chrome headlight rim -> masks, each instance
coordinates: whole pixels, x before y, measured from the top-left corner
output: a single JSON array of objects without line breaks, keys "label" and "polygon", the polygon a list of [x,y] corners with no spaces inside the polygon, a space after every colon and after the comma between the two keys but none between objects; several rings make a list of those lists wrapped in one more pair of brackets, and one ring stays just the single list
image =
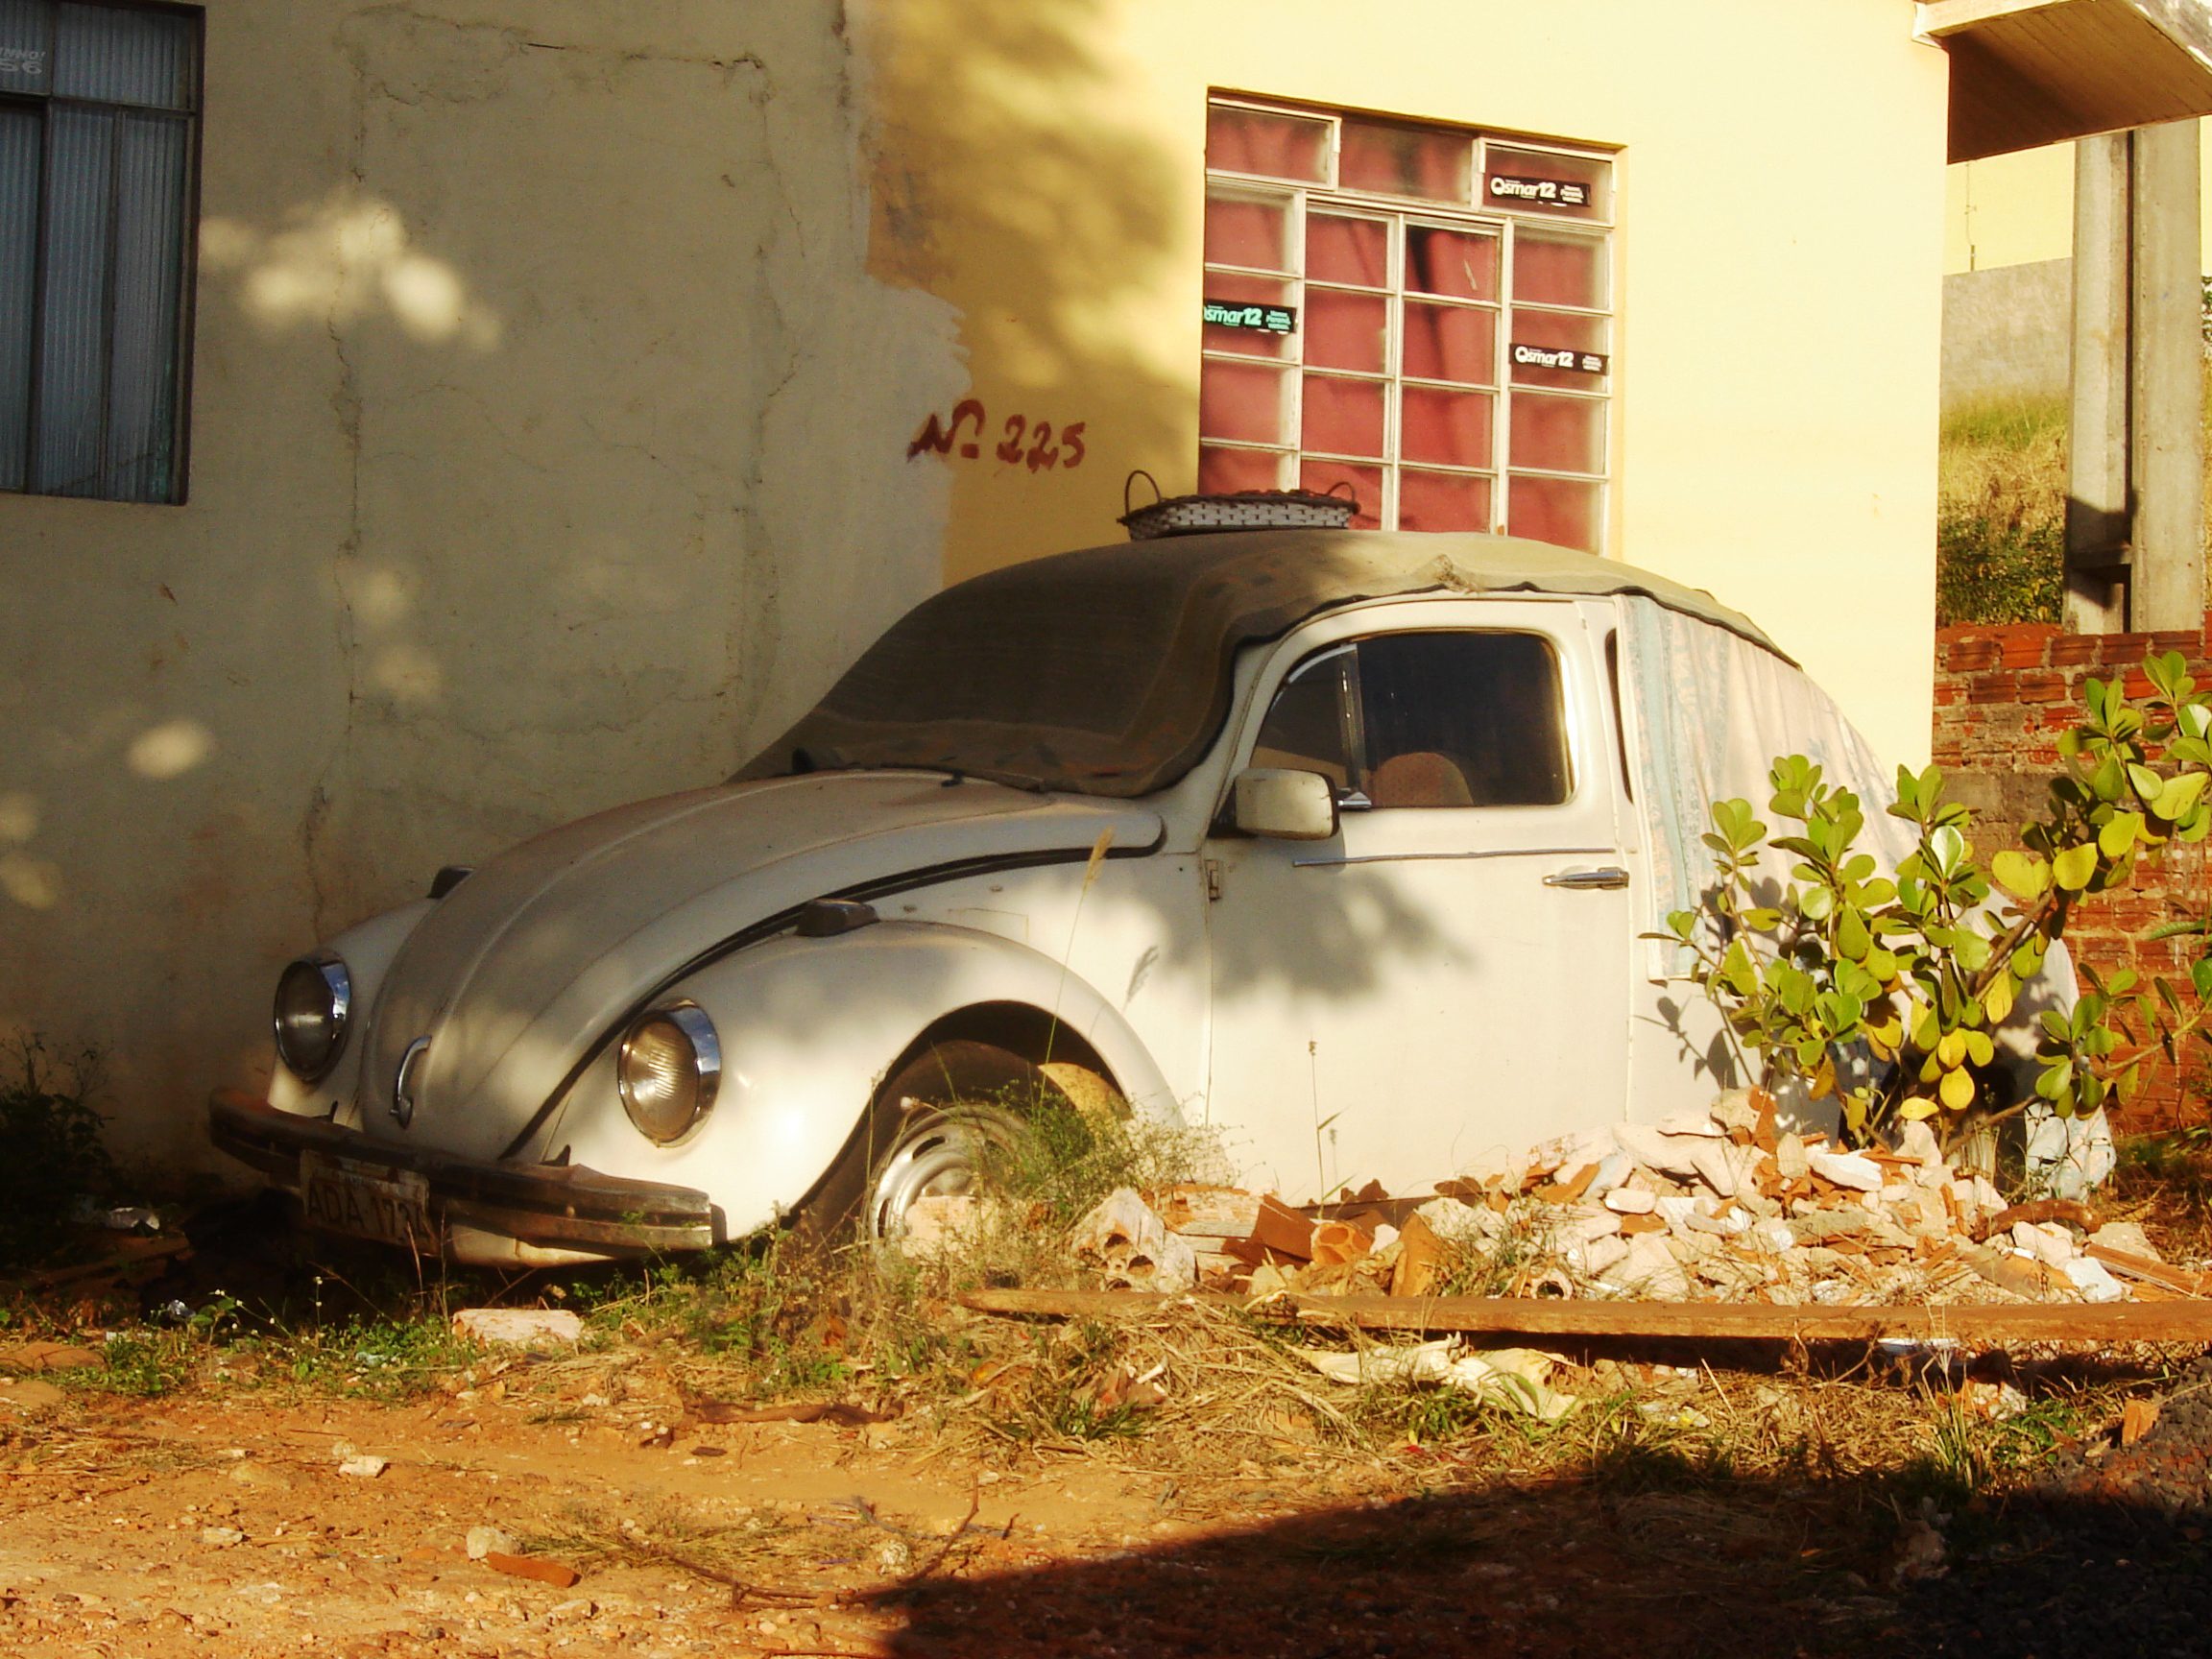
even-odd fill
[{"label": "chrome headlight rim", "polygon": [[[721,1046],[711,1020],[697,1003],[686,1000],[656,1006],[637,1017],[627,1029],[616,1053],[616,1085],[625,1112],[636,1130],[659,1146],[674,1145],[687,1138],[709,1114],[717,1096],[723,1070]],[[688,1112],[674,1126],[654,1121],[651,1103],[641,1099],[632,1069],[632,1056],[641,1038],[657,1023],[674,1027],[688,1047],[690,1082],[693,1095]]]},{"label": "chrome headlight rim", "polygon": [[[335,1069],[347,1047],[353,992],[349,973],[343,959],[328,950],[317,950],[294,959],[280,974],[272,1017],[273,1033],[279,1061],[305,1083],[317,1083]],[[325,1010],[322,1017],[327,1046],[319,1058],[302,1059],[295,1050],[292,1021],[287,1018],[285,988],[296,973],[303,971],[317,974],[324,988]]]}]

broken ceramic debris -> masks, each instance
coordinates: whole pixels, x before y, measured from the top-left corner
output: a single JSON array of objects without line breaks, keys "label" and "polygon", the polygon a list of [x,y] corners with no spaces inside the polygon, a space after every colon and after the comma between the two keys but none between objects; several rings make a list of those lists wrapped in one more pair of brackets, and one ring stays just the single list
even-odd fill
[{"label": "broken ceramic debris", "polygon": [[570,1310],[464,1309],[453,1314],[452,1327],[457,1336],[490,1345],[508,1345],[525,1348],[554,1348],[573,1346],[582,1335],[582,1318]]},{"label": "broken ceramic debris", "polygon": [[1431,1384],[1458,1389],[1481,1399],[1503,1404],[1546,1422],[1555,1421],[1571,1412],[1579,1402],[1546,1386],[1555,1357],[1531,1349],[1503,1349],[1479,1353],[1465,1348],[1459,1337],[1447,1337],[1414,1345],[1367,1347],[1351,1353],[1306,1349],[1296,1351],[1314,1369],[1334,1381],[1349,1384]]},{"label": "broken ceramic debris", "polygon": [[1070,1240],[1077,1254],[1100,1262],[1108,1287],[1171,1292],[1190,1288],[1197,1279],[1196,1256],[1190,1242],[1167,1230],[1166,1225],[1131,1188],[1115,1190],[1076,1224]]},{"label": "broken ceramic debris", "polygon": [[1430,1197],[1393,1199],[1371,1188],[1346,1203],[1295,1210],[1276,1197],[1214,1185],[1116,1191],[1075,1229],[1074,1248],[1100,1267],[1106,1286],[1178,1291],[1194,1285],[1251,1295],[1472,1294],[1844,1305],[2025,1300],[2099,1303],[2168,1295],[2212,1295],[2212,1275],[2159,1262],[2139,1226],[2104,1224],[2080,1201],[2041,1200],[2010,1207],[1986,1176],[1951,1167],[1927,1124],[1909,1124],[1895,1148],[1840,1149],[1818,1133],[1782,1132],[1770,1098],[1754,1090],[1721,1094],[1709,1114],[1563,1136],[1524,1151],[1491,1150]]}]

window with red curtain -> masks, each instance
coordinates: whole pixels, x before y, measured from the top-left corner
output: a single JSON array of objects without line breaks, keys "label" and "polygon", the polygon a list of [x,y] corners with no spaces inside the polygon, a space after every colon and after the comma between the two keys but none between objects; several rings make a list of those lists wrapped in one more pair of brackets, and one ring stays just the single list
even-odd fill
[{"label": "window with red curtain", "polygon": [[1613,375],[1613,162],[1599,153],[1493,138],[1479,132],[1218,99],[1209,108],[1199,489],[1225,492],[1299,487],[1355,494],[1359,526],[1415,530],[1495,530],[1602,552]]}]

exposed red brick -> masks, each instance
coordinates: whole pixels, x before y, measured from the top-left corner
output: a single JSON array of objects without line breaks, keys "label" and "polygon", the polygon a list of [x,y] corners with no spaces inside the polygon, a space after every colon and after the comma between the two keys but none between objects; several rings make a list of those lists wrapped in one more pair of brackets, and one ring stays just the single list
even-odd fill
[{"label": "exposed red brick", "polygon": [[[1934,757],[1946,771],[2048,778],[2057,767],[2054,737],[2077,722],[2082,684],[2088,678],[2120,679],[2137,698],[2151,692],[2140,666],[2147,652],[2181,651],[2199,684],[2212,685],[2212,656],[2200,632],[2071,637],[2052,629],[2023,626],[1990,628],[1951,627],[1937,631],[1932,736]],[[2204,902],[2212,846],[2169,846],[2155,864],[2138,866],[2130,885],[2085,901],[2076,909],[2068,934],[2077,961],[2102,974],[2128,967],[2146,976],[2164,975],[2182,988],[2194,950],[2187,941],[2152,941],[2143,936],[2158,925]],[[2204,1062],[2192,1058],[2177,1069],[2159,1062],[2147,1068],[2146,1087],[2118,1119],[2125,1131],[2147,1132],[2205,1120]],[[1986,822],[1974,836],[1984,856],[2014,841],[2017,826]]]},{"label": "exposed red brick", "polygon": [[2098,659],[2099,639],[2096,636],[2069,635],[2053,639],[2048,648],[2045,660],[2054,666],[2062,666],[2097,662]]}]

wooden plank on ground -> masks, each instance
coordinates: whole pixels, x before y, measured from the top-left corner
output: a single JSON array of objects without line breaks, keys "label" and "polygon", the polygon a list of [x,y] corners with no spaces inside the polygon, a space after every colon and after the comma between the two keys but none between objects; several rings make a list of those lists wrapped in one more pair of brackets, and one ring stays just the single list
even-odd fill
[{"label": "wooden plank on ground", "polygon": [[2106,1246],[2092,1240],[2083,1252],[2091,1259],[2100,1262],[2123,1274],[2187,1296],[2212,1296],[2212,1274],[2193,1271]]},{"label": "wooden plank on ground", "polygon": [[[1226,1294],[1201,1294],[1191,1299],[1225,1309],[1277,1311],[1306,1322],[1377,1330],[1575,1337],[1632,1336],[1697,1340],[1871,1340],[1883,1337],[1947,1337],[1971,1342],[2077,1341],[2101,1343],[2212,1341],[2212,1300],[2177,1300],[2153,1303],[1858,1306],[1728,1304],[1621,1300],[1601,1301],[1461,1297],[1286,1296],[1260,1304]],[[980,1289],[962,1294],[961,1304],[978,1311],[1022,1317],[1146,1317],[1184,1298],[1134,1292]]]}]

